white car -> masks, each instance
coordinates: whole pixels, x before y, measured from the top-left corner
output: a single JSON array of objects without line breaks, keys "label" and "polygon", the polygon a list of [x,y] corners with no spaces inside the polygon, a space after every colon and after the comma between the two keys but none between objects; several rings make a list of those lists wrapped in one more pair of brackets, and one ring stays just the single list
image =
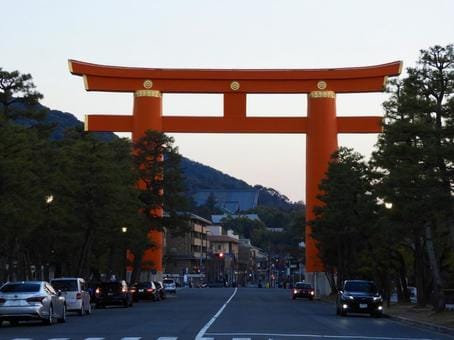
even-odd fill
[{"label": "white car", "polygon": [[80,278],[70,277],[65,277],[63,278],[57,278],[52,280],[51,283],[55,290],[60,291],[62,295],[66,300],[67,311],[71,311],[76,312],[80,315],[91,314],[90,295],[86,289],[86,285],[84,279]]},{"label": "white car", "polygon": [[164,287],[164,289],[166,292],[176,294],[176,283],[174,279],[165,278],[162,282]]}]

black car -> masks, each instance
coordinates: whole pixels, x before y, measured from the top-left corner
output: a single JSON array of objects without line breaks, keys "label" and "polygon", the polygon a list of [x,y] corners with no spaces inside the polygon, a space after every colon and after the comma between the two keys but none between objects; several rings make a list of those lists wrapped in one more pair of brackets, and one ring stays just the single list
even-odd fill
[{"label": "black car", "polygon": [[344,316],[348,313],[367,313],[373,316],[380,317],[383,311],[383,300],[377,289],[376,285],[372,281],[358,280],[346,280],[341,291],[339,291],[336,301],[336,314]]},{"label": "black car", "polygon": [[166,297],[166,292],[162,283],[163,282],[158,281],[154,281],[154,283],[155,285],[161,300],[165,299]]},{"label": "black car", "polygon": [[104,307],[110,305],[122,305],[125,307],[131,307],[133,304],[132,294],[131,294],[125,281],[114,281],[112,282],[104,282],[100,283],[96,289],[95,298],[96,308]]},{"label": "black car", "polygon": [[160,293],[154,282],[150,281],[145,281],[147,282],[141,282],[136,285],[137,298],[139,299],[143,299],[155,301],[159,301],[161,298]]},{"label": "black car", "polygon": [[302,282],[297,282],[292,290],[292,299],[301,298],[307,298],[311,300],[313,300],[315,294],[313,288],[310,284]]}]

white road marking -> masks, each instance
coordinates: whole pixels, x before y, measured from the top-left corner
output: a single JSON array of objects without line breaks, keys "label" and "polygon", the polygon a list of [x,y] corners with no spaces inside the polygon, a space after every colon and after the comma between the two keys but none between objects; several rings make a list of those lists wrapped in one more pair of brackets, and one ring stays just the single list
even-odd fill
[{"label": "white road marking", "polygon": [[[377,340],[434,340],[431,338],[417,338],[411,337],[413,338],[393,337],[368,336],[352,335],[344,335],[346,336],[338,335],[311,334],[281,334],[259,333],[207,333],[204,335],[215,336],[259,336],[264,337],[262,336],[268,337],[266,336],[273,337],[291,337],[314,338],[343,339],[354,339]],[[268,340],[273,340],[273,338],[268,338]]]},{"label": "white road marking", "polygon": [[234,292],[226,302],[213,317],[199,332],[196,336],[195,339],[196,340],[201,340],[205,339],[202,337],[204,336],[206,331],[217,318],[223,311],[228,304],[233,298],[236,295],[238,288],[235,288]]}]

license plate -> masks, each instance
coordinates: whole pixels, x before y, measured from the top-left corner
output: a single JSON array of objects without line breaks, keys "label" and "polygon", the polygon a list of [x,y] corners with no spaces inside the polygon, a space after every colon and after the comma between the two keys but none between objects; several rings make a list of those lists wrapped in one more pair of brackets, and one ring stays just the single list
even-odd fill
[{"label": "license plate", "polygon": [[139,289],[139,292],[144,292],[144,289]]},{"label": "license plate", "polygon": [[109,296],[113,296],[115,294],[111,293],[106,294]]},{"label": "license plate", "polygon": [[362,308],[366,308],[369,306],[366,304],[360,304],[359,307]]}]

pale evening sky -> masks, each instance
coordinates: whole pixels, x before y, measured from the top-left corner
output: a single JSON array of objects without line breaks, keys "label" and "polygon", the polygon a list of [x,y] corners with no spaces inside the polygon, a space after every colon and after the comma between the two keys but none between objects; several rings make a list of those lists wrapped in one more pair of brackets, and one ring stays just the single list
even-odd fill
[{"label": "pale evening sky", "polygon": [[[71,1],[18,0],[2,2],[0,65],[4,70],[31,73],[39,90],[45,97],[42,103],[51,108],[73,113],[81,120],[87,113],[128,114],[132,112],[132,94],[86,92],[81,78],[70,75],[67,64],[68,58],[100,64],[157,68],[257,68],[261,69],[322,68],[365,66],[402,60],[405,68],[414,65],[420,51],[436,44],[445,45],[454,42],[454,0],[382,0],[378,1],[344,0],[307,1],[267,0],[205,0],[103,1],[85,0]],[[184,156],[213,167],[249,183],[273,187],[294,201],[305,199],[305,135],[256,135],[174,134],[177,145]],[[247,115],[306,115],[306,95],[248,95]],[[164,95],[164,114],[220,115],[222,108],[222,95]],[[380,104],[386,99],[386,94],[351,94],[337,96],[337,115],[369,115],[384,114]],[[339,135],[339,144],[351,147],[369,157],[378,135]]]}]

